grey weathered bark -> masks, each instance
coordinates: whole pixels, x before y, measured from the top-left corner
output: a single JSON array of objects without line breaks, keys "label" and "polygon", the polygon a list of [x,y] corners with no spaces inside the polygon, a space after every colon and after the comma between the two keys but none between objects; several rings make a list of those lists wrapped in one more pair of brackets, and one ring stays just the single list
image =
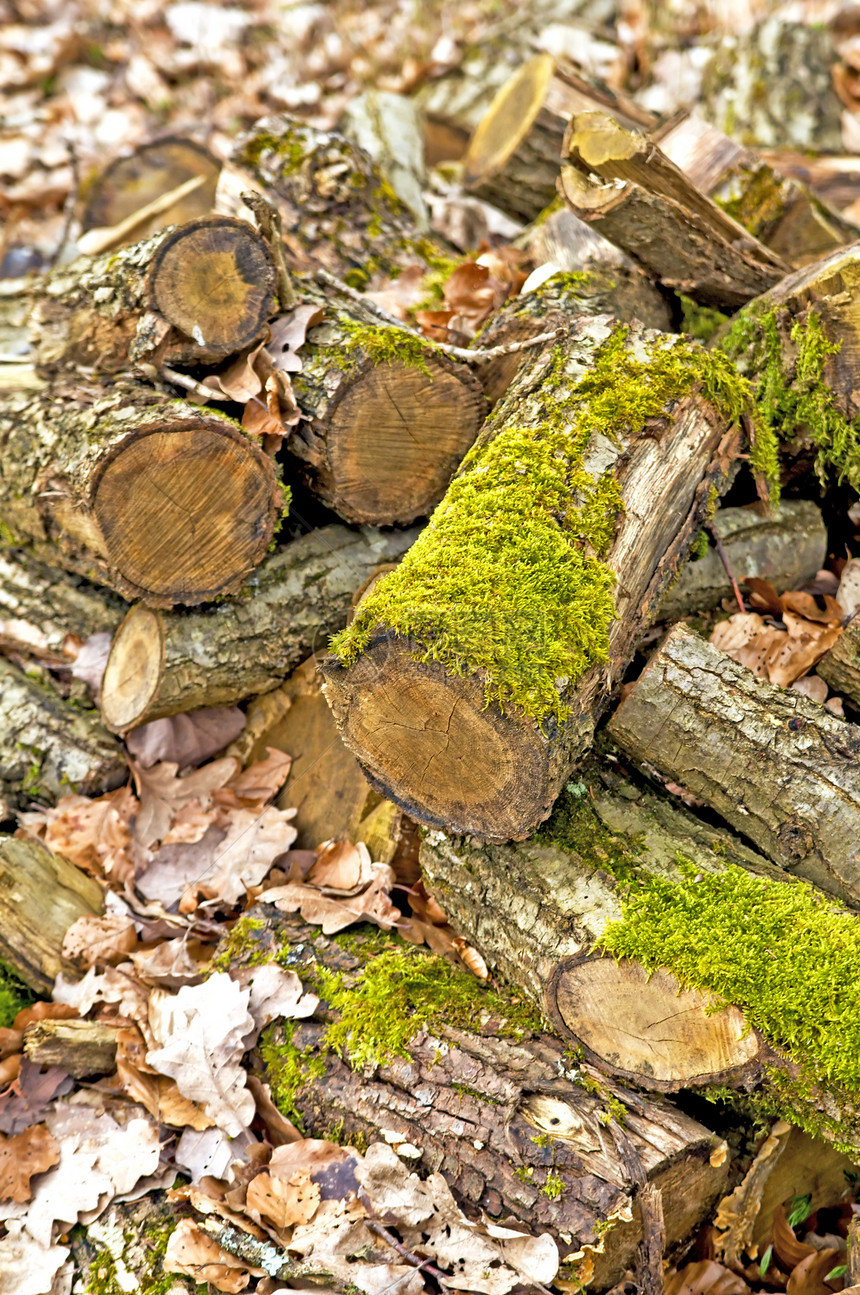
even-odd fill
[{"label": "grey weathered bark", "polygon": [[127,603],[103,589],[99,589],[70,573],[56,569],[35,558],[24,549],[0,551],[0,650],[36,658],[50,665],[69,665],[81,641],[96,633],[113,632],[128,609]]},{"label": "grey weathered bark", "polygon": [[857,905],[860,898],[860,729],[835,717],[811,700],[759,679],[681,624],[673,629],[611,719],[608,729],[617,743],[636,760],[647,762],[706,802],[781,868]]},{"label": "grey weathered bark", "polygon": [[273,461],[230,418],[177,400],[171,391],[126,381],[95,385],[71,377],[40,392],[20,392],[0,402],[0,504],[3,514],[5,545],[30,544],[37,554],[112,587],[127,598],[142,597],[159,606],[199,602],[237,590],[265,554],[284,504]]},{"label": "grey weathered bark", "polygon": [[[724,1185],[728,1168],[719,1139],[664,1100],[639,1097],[565,1059],[563,1047],[550,1033],[523,1033],[482,1009],[477,981],[474,1022],[469,1028],[440,1025],[416,1029],[403,1054],[387,1057],[357,1073],[324,1044],[326,1022],[339,1019],[324,1003],[312,1020],[296,1023],[287,1049],[301,1057],[306,1076],[292,1095],[292,1118],[299,1117],[308,1136],[339,1125],[344,1142],[356,1137],[374,1140],[390,1129],[422,1152],[421,1168],[441,1172],[465,1209],[553,1233],[574,1272],[594,1265],[594,1285],[603,1287],[618,1279],[633,1261],[642,1228],[632,1174],[662,1188],[669,1246],[686,1237]],[[351,936],[349,952],[298,920],[263,906],[253,912],[266,921],[258,937],[261,947],[291,947],[294,968],[302,977],[318,965],[341,977],[343,985],[360,990],[365,939],[360,929]],[[626,1107],[623,1129],[603,1109],[612,1097]],[[561,1193],[541,1191],[552,1173],[564,1183]],[[440,977],[440,1005],[444,1017],[444,979]],[[616,1226],[606,1229],[598,1224],[614,1217]],[[269,1076],[277,1099],[277,1071]],[[426,955],[414,949],[410,955],[423,962]],[[633,1220],[621,1221],[629,1208]]]},{"label": "grey weathered bark", "polygon": [[119,732],[153,719],[201,707],[230,704],[276,687],[308,654],[325,649],[329,636],[346,623],[351,597],[380,565],[396,561],[416,537],[419,530],[384,533],[367,528],[357,532],[329,525],[291,542],[269,556],[252,576],[243,595],[199,612],[161,612],[140,605],[133,607],[116,631],[102,684],[101,703],[105,724]]},{"label": "grey weathered bark", "polygon": [[841,636],[816,666],[816,671],[827,683],[831,689],[848,697],[855,707],[860,706],[860,624],[856,615],[845,627]]},{"label": "grey weathered bark", "polygon": [[[597,717],[706,515],[710,493],[725,488],[740,435],[699,393],[698,350],[683,342],[681,371],[671,383],[673,406],[652,405],[657,421],[631,426],[626,417],[640,396],[653,401],[661,363],[669,363],[677,340],[631,326],[629,335],[604,318],[581,320],[553,352],[528,361],[426,530],[398,571],[383,580],[360,607],[342,652],[350,656],[323,660],[326,694],[347,745],[356,752],[373,784],[422,822],[497,840],[523,837],[547,815],[573,764],[589,746]],[[566,718],[544,713],[539,720],[522,704],[491,702],[492,688],[516,687],[517,677],[506,664],[517,647],[530,660],[535,644],[555,643],[554,596],[567,606],[574,595],[552,591],[584,560],[577,597],[587,598],[611,587],[615,616],[594,656],[547,670],[544,695]],[[599,399],[620,415],[606,433],[588,412]],[[397,623],[387,621],[386,588],[392,581],[398,590]],[[636,396],[624,386],[633,355],[642,367]],[[474,568],[490,554],[491,566],[476,582]],[[539,543],[531,535],[549,509]],[[580,630],[559,629],[567,644]],[[547,574],[547,547],[558,547]],[[533,589],[545,591],[535,612]],[[490,664],[472,664],[478,650]],[[558,448],[547,465],[547,444]],[[483,482],[494,491],[483,503]],[[516,511],[519,496],[531,502]],[[475,646],[475,624],[484,626]],[[606,561],[592,566],[594,552]]]},{"label": "grey weathered bark", "polygon": [[96,713],[80,709],[64,701],[51,685],[33,680],[5,659],[0,658],[0,787],[0,807],[5,818],[12,806],[24,806],[32,800],[51,803],[61,796],[76,792],[89,795],[97,795],[118,786],[127,778],[128,772],[121,747],[100,723]]}]

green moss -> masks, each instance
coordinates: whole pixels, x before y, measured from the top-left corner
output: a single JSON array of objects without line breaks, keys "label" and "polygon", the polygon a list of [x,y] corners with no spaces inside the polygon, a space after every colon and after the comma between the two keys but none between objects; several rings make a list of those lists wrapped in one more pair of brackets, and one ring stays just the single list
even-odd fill
[{"label": "green moss", "polygon": [[838,406],[836,396],[825,380],[825,361],[840,350],[841,343],[827,340],[818,312],[810,309],[805,316],[792,320],[785,309],[753,305],[740,313],[718,345],[750,373],[762,425],[759,453],[775,466],[779,440],[789,442],[799,434],[809,436],[816,448],[815,470],[823,483],[832,477],[860,490],[860,418],[848,419]]},{"label": "green moss", "polygon": [[717,205],[758,239],[767,231],[768,227],[785,214],[785,201],[780,184],[770,166],[763,164],[746,181],[736,196],[723,200],[716,198]]},{"label": "green moss", "polygon": [[373,366],[398,364],[418,369],[432,379],[433,375],[427,361],[427,355],[434,349],[432,344],[410,332],[392,327],[363,325],[341,317],[339,323],[348,341],[335,361],[341,367],[348,371],[358,362],[360,356],[368,356]]},{"label": "green moss", "polygon": [[534,838],[538,843],[551,844],[576,854],[588,866],[609,871],[618,881],[630,881],[636,876],[643,851],[641,843],[630,835],[613,833],[602,821],[592,806],[589,790],[585,783],[569,783],[556,803],[551,816],[538,830]]},{"label": "green moss", "polygon": [[541,389],[542,419],[536,427],[503,426],[493,438],[485,433],[474,446],[428,526],[395,572],[384,577],[361,605],[351,625],[332,641],[331,649],[345,666],[354,663],[381,624],[414,641],[417,659],[438,661],[452,674],[478,674],[483,679],[486,701],[519,707],[539,722],[568,715],[557,680],[574,681],[592,666],[608,659],[609,628],[615,614],[613,573],[604,563],[624,504],[611,470],[594,477],[583,466],[585,451],[597,433],[617,443],[623,435],[638,433],[648,420],[661,416],[669,403],[698,387],[729,422],[752,407],[748,387],[725,357],[685,342],[655,344],[643,358],[627,346],[628,328],[619,325],[594,354],[593,365],[577,382],[567,375],[567,355],[557,348]]},{"label": "green moss", "polygon": [[0,1028],[11,1027],[15,1018],[20,1011],[30,1006],[36,1001],[37,995],[22,981],[13,968],[0,960]]},{"label": "green moss", "polygon": [[301,1130],[302,1118],[296,1104],[298,1094],[306,1087],[322,1077],[326,1067],[325,1058],[310,1047],[299,1049],[294,1042],[296,1021],[284,1020],[268,1026],[262,1033],[259,1044],[259,1052],[266,1068],[266,1077],[271,1087],[272,1097],[281,1112]]},{"label": "green moss", "polygon": [[[146,1242],[143,1263],[135,1272],[138,1282],[136,1289],[143,1295],[163,1295],[175,1288],[179,1279],[175,1273],[164,1273],[163,1268],[163,1259],[169,1239],[175,1228],[175,1221],[171,1220],[166,1226],[159,1222],[150,1227],[144,1227]],[[83,1288],[87,1295],[127,1295],[127,1287],[120,1282],[115,1258],[107,1249],[97,1254],[90,1264],[86,1284]],[[126,1233],[126,1241],[134,1237]]]},{"label": "green moss", "polygon": [[405,946],[381,954],[368,962],[352,985],[343,977],[324,968],[318,968],[319,992],[340,1019],[327,1026],[324,1043],[357,1070],[379,1067],[391,1058],[408,1055],[407,1044],[421,1029],[434,1030],[446,1025],[473,1029],[481,1014],[502,1018],[498,1033],[520,1039],[542,1028],[542,1022],[535,1009],[516,1005],[489,989],[469,973],[436,956]]},{"label": "green moss", "polygon": [[694,562],[702,560],[709,551],[709,540],[707,532],[703,529],[698,533],[693,542],[690,549],[690,561]]},{"label": "green moss", "polygon": [[682,310],[681,332],[703,342],[709,341],[717,331],[727,320],[727,316],[716,309],[699,304],[692,299],[682,294],[677,294]]},{"label": "green moss", "polygon": [[544,1184],[540,1189],[542,1193],[552,1200],[558,1199],[564,1194],[565,1186],[564,1182],[560,1175],[554,1170],[549,1170]]},{"label": "green moss", "polygon": [[254,169],[265,154],[273,154],[279,159],[281,176],[285,177],[298,171],[308,155],[307,147],[304,141],[289,131],[280,136],[261,131],[256,133],[242,146],[237,158],[239,164]]},{"label": "green moss", "polygon": [[261,965],[271,960],[271,952],[264,948],[258,937],[258,933],[265,931],[265,924],[262,920],[243,915],[235,922],[226,938],[221,944],[220,951],[212,958],[210,966],[213,972],[222,972],[239,963],[245,966]]},{"label": "green moss", "polygon": [[13,546],[20,542],[7,523],[0,519],[0,546],[6,547]]}]

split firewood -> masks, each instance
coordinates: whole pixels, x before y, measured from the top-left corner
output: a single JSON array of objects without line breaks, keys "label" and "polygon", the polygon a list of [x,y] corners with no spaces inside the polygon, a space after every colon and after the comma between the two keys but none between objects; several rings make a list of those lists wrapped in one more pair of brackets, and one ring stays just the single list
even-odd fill
[{"label": "split firewood", "polygon": [[121,747],[100,723],[96,713],[79,708],[64,700],[49,683],[29,677],[10,662],[0,657],[0,712],[4,717],[0,729],[0,804],[5,819],[11,806],[27,804],[31,800],[52,803],[60,796],[74,792],[95,795],[119,786],[126,779],[128,772]]},{"label": "split firewood", "polygon": [[[214,363],[251,344],[262,332],[274,308],[276,270],[267,244],[249,222],[225,216],[207,216],[130,246],[93,258],[78,258],[27,291],[29,346],[26,356],[42,373],[78,366],[99,373],[114,373],[137,363],[176,364]],[[15,300],[3,301],[3,317],[16,306]]]},{"label": "split firewood", "polygon": [[[491,1218],[552,1233],[572,1274],[592,1275],[595,1286],[611,1285],[634,1260],[642,1226],[636,1186],[650,1182],[662,1190],[668,1246],[687,1237],[727,1178],[725,1143],[663,1099],[641,1098],[565,1059],[562,1045],[535,1022],[520,1021],[517,1006],[482,989],[473,977],[419,951],[391,945],[368,961],[361,927],[351,938],[349,951],[299,921],[264,905],[251,912],[266,923],[253,947],[290,947],[292,964],[301,977],[324,969],[338,988],[337,1006],[323,1004],[312,1020],[296,1022],[288,1041],[275,1029],[259,1050],[256,1066],[311,1136],[337,1125],[342,1140],[383,1138],[402,1154],[443,1175],[464,1207],[479,1207]],[[360,1011],[393,965],[404,1035],[395,1053],[376,1043],[372,1018],[343,1045],[344,1060],[326,1042],[326,1029],[348,1020],[352,995]],[[411,1003],[412,971],[431,986],[438,975],[440,1001],[438,1017]],[[299,1083],[289,1090],[278,1087],[279,1064],[300,1057]],[[467,997],[465,1014],[453,1008],[452,987]],[[383,996],[379,1003],[388,1024],[394,1007]]]},{"label": "split firewood", "polygon": [[[647,327],[668,331],[671,323],[669,306],[664,297],[636,267],[590,263],[579,272],[554,275],[531,291],[516,297],[500,309],[480,332],[474,343],[476,349],[490,349],[501,344],[520,341],[569,325],[580,316],[613,315],[623,321],[636,319]],[[519,352],[497,358],[481,365],[477,371],[491,406],[498,401],[510,385],[527,353]]]},{"label": "split firewood", "polygon": [[59,1019],[47,1019],[33,1023],[24,1030],[23,1048],[25,1055],[34,1063],[42,1067],[57,1066],[76,1079],[112,1073],[116,1069],[117,1029],[96,1022],[72,1018],[67,1020]]},{"label": "split firewood", "polygon": [[[782,501],[774,510],[766,513],[757,505],[718,509],[709,525],[709,532],[720,538],[730,570],[740,583],[747,577],[757,577],[768,581],[778,593],[795,588],[815,575],[823,566],[827,551],[827,532],[818,507],[809,500]],[[726,568],[715,547],[710,546],[701,558],[687,563],[661,603],[659,619],[674,622],[690,614],[719,606],[722,599],[731,597],[733,590]]]},{"label": "split firewood", "polygon": [[598,112],[585,112],[573,116],[565,137],[559,189],[566,204],[577,216],[624,250],[664,286],[680,291],[707,305],[732,311],[781,281],[788,269],[782,259],[759,242],[705,195],[646,135],[626,129],[613,116]]},{"label": "split firewood", "polygon": [[97,633],[112,633],[128,609],[125,602],[67,572],[54,569],[23,550],[0,551],[0,652],[35,658],[49,665],[70,665],[83,641]]},{"label": "split firewood", "polygon": [[856,707],[860,707],[860,624],[855,614],[845,627],[841,635],[816,666],[816,673],[820,675],[834,692],[845,695]]},{"label": "split firewood", "polygon": [[[117,226],[125,226],[127,232],[114,247],[145,239],[170,225],[179,225],[212,212],[220,165],[208,149],[188,138],[167,137],[140,145],[130,154],[117,158],[92,179],[87,191],[81,222],[83,231],[115,231]],[[147,216],[142,214],[160,199],[174,195],[195,179],[200,184],[174,200],[160,212]]]},{"label": "split firewood", "polygon": [[74,974],[74,967],[61,953],[66,930],[79,918],[97,916],[103,911],[103,895],[101,887],[77,867],[39,842],[25,837],[0,836],[0,958],[14,969],[23,981],[40,994],[50,993],[58,973]]},{"label": "split firewood", "polygon": [[760,679],[681,624],[672,630],[611,719],[609,729],[615,741],[636,760],[644,761],[707,803],[778,866],[855,905],[860,897],[860,729],[839,719],[808,698]]},{"label": "split firewood", "polygon": [[311,330],[301,352],[302,369],[291,381],[303,419],[288,444],[288,452],[299,462],[307,486],[346,521],[376,525],[407,525],[433,510],[479,431],[486,409],[481,383],[466,365],[454,361],[415,333],[382,324],[375,315],[333,290],[326,294],[308,293],[308,299],[324,303],[324,321]]},{"label": "split firewood", "polygon": [[125,731],[150,720],[198,708],[230,704],[276,687],[310,653],[324,648],[329,636],[345,624],[352,595],[380,564],[395,561],[416,538],[417,530],[384,534],[367,528],[357,534],[337,525],[319,529],[288,544],[269,556],[252,576],[242,596],[198,612],[169,612],[138,604],[130,610],[116,631],[102,684],[101,701],[103,720],[113,731]]},{"label": "split firewood", "polygon": [[170,391],[124,381],[102,386],[71,378],[41,392],[17,392],[0,402],[0,452],[3,462],[0,489],[5,544],[29,544],[40,555],[107,585],[128,598],[143,597],[157,606],[201,602],[239,589],[247,575],[263,559],[284,504],[272,459],[228,417],[177,401]]},{"label": "split firewood", "polygon": [[724,490],[741,435],[735,424],[745,397],[730,372],[695,344],[602,318],[580,320],[552,352],[533,356],[524,366],[430,523],[397,571],[384,577],[362,601],[352,624],[321,664],[328,699],[346,743],[357,754],[372,783],[419,821],[498,840],[523,837],[546,816],[574,764],[590,743],[596,719],[706,515],[709,495]]},{"label": "split firewood", "polygon": [[[718,1085],[759,1092],[765,1108],[856,1155],[860,1146],[860,1071],[846,1033],[855,1017],[849,968],[860,952],[860,919],[795,877],[788,876],[727,832],[697,819],[677,800],[658,797],[629,777],[615,764],[587,763],[541,831],[527,843],[491,846],[433,831],[426,834],[420,857],[427,882],[450,919],[481,952],[492,970],[525,992],[600,1071],[658,1092]],[[710,732],[688,738],[696,753],[709,751]]]}]

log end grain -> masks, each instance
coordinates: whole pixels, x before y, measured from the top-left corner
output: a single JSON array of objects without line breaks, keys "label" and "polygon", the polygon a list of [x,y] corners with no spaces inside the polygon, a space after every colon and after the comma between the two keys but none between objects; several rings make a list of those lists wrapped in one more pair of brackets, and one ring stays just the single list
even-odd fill
[{"label": "log end grain", "polygon": [[468,189],[500,171],[528,133],[543,104],[555,67],[553,55],[543,52],[533,56],[502,86],[473,134],[463,161],[463,183]]},{"label": "log end grain", "polygon": [[163,139],[142,145],[129,156],[116,159],[96,179],[89,190],[82,218],[82,230],[110,228],[120,224],[164,195],[170,194],[188,181],[199,177],[204,181],[199,188],[143,224],[135,226],[133,239],[142,239],[169,225],[180,224],[206,214],[212,207],[221,165],[207,149],[191,140],[177,137]]},{"label": "log end grain", "polygon": [[116,631],[102,682],[101,697],[102,718],[107,727],[115,732],[122,732],[139,723],[157,693],[164,665],[164,633],[161,618],[157,612],[139,604],[130,610]]}]

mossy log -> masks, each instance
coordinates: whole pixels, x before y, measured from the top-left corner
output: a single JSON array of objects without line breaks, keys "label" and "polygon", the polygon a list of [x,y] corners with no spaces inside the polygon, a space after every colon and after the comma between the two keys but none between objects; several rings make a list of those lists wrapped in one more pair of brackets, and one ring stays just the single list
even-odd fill
[{"label": "mossy log", "polygon": [[[580,316],[612,315],[622,321],[637,320],[648,328],[670,331],[671,313],[667,300],[636,267],[592,263],[579,272],[554,275],[532,291],[517,297],[500,309],[475,339],[474,346],[478,349],[489,349],[498,345],[521,341],[569,325]],[[511,384],[524,358],[521,352],[495,358],[480,366],[478,373],[490,404],[495,404]]]},{"label": "mossy log", "polygon": [[408,332],[380,324],[357,304],[340,301],[334,293],[325,299],[325,321],[311,329],[301,353],[302,371],[292,377],[293,388],[303,419],[288,442],[288,451],[299,464],[307,486],[346,521],[376,525],[407,525],[430,512],[444,495],[451,478],[478,434],[487,407],[480,382],[466,365],[451,360],[428,342]]},{"label": "mossy log", "polygon": [[[114,374],[137,363],[176,364],[216,363],[260,336],[274,305],[275,267],[267,245],[249,222],[212,215],[101,256],[79,258],[30,288],[27,293],[29,346],[27,356],[43,374],[78,367],[100,374]],[[13,299],[3,301],[3,317],[17,305]]]},{"label": "mossy log", "polygon": [[27,805],[31,800],[52,804],[60,796],[72,793],[96,795],[116,787],[126,780],[128,772],[121,747],[100,723],[96,713],[79,708],[64,700],[50,684],[30,677],[4,658],[0,658],[0,804],[7,818],[10,807]]},{"label": "mossy log", "polygon": [[860,728],[839,719],[804,696],[761,680],[681,624],[672,630],[610,720],[609,731],[619,746],[635,760],[647,763],[706,802],[777,865],[856,906],[860,906]]},{"label": "mossy log", "polygon": [[757,153],[693,114],[684,113],[651,134],[663,153],[697,186],[750,233],[792,267],[802,266],[858,239],[860,227],[814,193],[807,184],[780,173]]},{"label": "mossy log", "polygon": [[167,612],[136,604],[116,630],[102,683],[101,702],[103,719],[109,728],[122,732],[154,719],[202,707],[231,704],[276,687],[310,653],[324,649],[330,635],[345,625],[352,596],[380,565],[396,561],[417,536],[417,530],[384,533],[367,528],[356,533],[339,526],[328,526],[288,543],[266,558],[238,597],[198,612]]},{"label": "mossy log", "polygon": [[785,276],[788,268],[781,258],[760,243],[694,185],[646,135],[623,128],[613,116],[595,111],[574,115],[565,137],[559,189],[566,204],[577,216],[620,247],[662,285],[687,294],[704,304],[731,311],[771,288]]},{"label": "mossy log", "polygon": [[[720,539],[730,568],[740,583],[749,576],[768,580],[779,593],[795,588],[812,577],[823,566],[827,551],[827,532],[819,509],[812,501],[792,500],[782,502],[766,513],[758,504],[718,509],[710,523],[710,530]],[[687,563],[661,603],[659,614],[661,620],[673,622],[691,614],[719,606],[721,599],[732,597],[732,586],[716,547],[709,547],[702,557]]]},{"label": "mossy log", "polygon": [[694,344],[601,317],[581,320],[554,352],[532,357],[522,368],[428,526],[397,571],[382,578],[359,605],[354,621],[321,664],[327,696],[347,746],[356,752],[372,783],[423,823],[499,840],[523,837],[547,815],[571,768],[590,743],[596,720],[707,513],[709,499],[724,489],[738,445],[737,417],[745,399],[731,372]]},{"label": "mossy log", "polygon": [[95,881],[60,855],[46,848],[41,842],[25,837],[0,836],[0,959],[14,969],[22,980],[39,994],[49,994],[60,971],[73,976],[75,968],[61,953],[66,930],[79,918],[100,915],[103,909],[103,891]]},{"label": "mossy log", "polygon": [[427,883],[451,920],[482,953],[492,971],[527,994],[594,1066],[657,1092],[696,1087],[722,1097],[732,1090],[748,1092],[760,1115],[779,1115],[857,1155],[860,1150],[860,1067],[853,1039],[857,1028],[851,967],[860,952],[860,916],[828,901],[805,882],[789,876],[727,832],[698,819],[677,800],[653,794],[615,762],[590,761],[567,790],[548,823],[527,843],[491,846],[433,831],[425,835],[420,858]]},{"label": "mossy log", "polygon": [[[470,1217],[483,1213],[509,1226],[550,1232],[556,1239],[568,1274],[590,1274],[597,1289],[613,1284],[635,1260],[642,1229],[638,1195],[647,1181],[662,1191],[667,1248],[686,1238],[724,1187],[728,1170],[725,1143],[664,1099],[642,1098],[567,1058],[559,1041],[522,1015],[522,1005],[488,992],[474,977],[414,948],[371,934],[365,926],[334,940],[265,904],[250,913],[262,922],[240,959],[272,947],[325,999],[313,1019],[271,1029],[259,1047],[254,1065],[283,1109],[310,1136],[332,1136],[363,1145],[383,1137],[396,1146],[408,1144],[411,1164],[423,1171],[441,1173]],[[347,1022],[355,1009],[366,1023],[340,1047],[344,1057],[353,1055],[354,1069],[333,1050],[326,1034]],[[391,1047],[392,992],[397,994],[396,1046]]]},{"label": "mossy log", "polygon": [[240,194],[254,189],[279,208],[285,245],[295,268],[302,271],[319,265],[344,279],[352,288],[364,289],[375,275],[395,278],[406,266],[423,265],[429,270],[451,265],[452,250],[435,236],[420,232],[412,216],[383,175],[364,150],[337,132],[324,132],[286,114],[264,117],[238,141],[230,162],[222,171],[215,202],[219,210],[234,215],[248,215]]},{"label": "mossy log", "polygon": [[860,709],[860,625],[856,614],[845,627],[841,636],[816,666],[816,671],[834,691],[847,697],[856,709]]},{"label": "mossy log", "polygon": [[29,544],[49,561],[56,561],[116,590],[126,598],[142,597],[158,606],[200,602],[236,590],[265,554],[284,505],[273,462],[231,418],[168,397],[167,391],[126,381],[100,385],[70,379],[42,392],[19,392],[0,401],[0,501],[5,545]]},{"label": "mossy log", "polygon": [[49,665],[69,665],[82,641],[96,633],[113,632],[129,607],[124,601],[67,572],[55,569],[22,550],[0,551],[0,651],[37,659]]}]

